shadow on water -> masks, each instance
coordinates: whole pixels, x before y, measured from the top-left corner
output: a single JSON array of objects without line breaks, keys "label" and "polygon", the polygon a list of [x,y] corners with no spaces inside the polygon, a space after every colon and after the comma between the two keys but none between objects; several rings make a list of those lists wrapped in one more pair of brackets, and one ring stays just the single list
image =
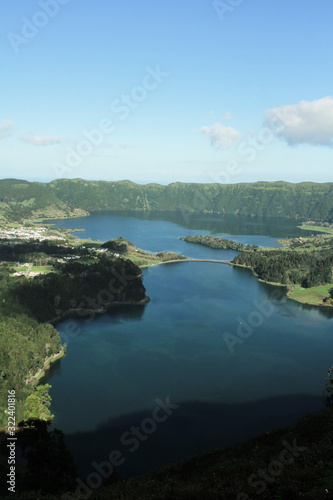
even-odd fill
[{"label": "shadow on water", "polygon": [[[280,396],[242,404],[234,404],[193,402],[179,403],[178,409],[172,409],[165,422],[155,424],[156,430],[149,424],[147,419],[151,419],[153,411],[149,410],[121,416],[101,424],[95,431],[66,435],[65,440],[73,456],[81,478],[94,471],[92,462],[108,461],[111,451],[118,450],[126,460],[117,470],[124,478],[144,473],[157,467],[165,465],[199,453],[232,445],[236,443],[291,424],[302,416],[322,409],[325,406],[321,397],[300,394]],[[131,430],[136,427],[140,432],[141,438],[135,437]],[[159,415],[163,416],[163,411],[159,410]],[[142,432],[142,424],[147,433]],[[176,403],[170,398],[171,404]]]},{"label": "shadow on water", "polygon": [[110,317],[114,320],[120,320],[124,319],[132,321],[136,321],[142,319],[146,308],[146,304],[144,305],[137,305],[133,304],[129,307],[126,303],[125,305],[119,305],[109,310],[106,316]]},{"label": "shadow on water", "polygon": [[58,321],[54,322],[54,326],[58,329],[68,321],[72,324],[74,320],[79,325],[84,326],[84,324],[89,325],[94,319],[102,317],[110,318],[114,322],[123,319],[135,321],[142,318],[147,304],[116,304],[118,305],[113,305],[106,311],[99,312],[99,311],[84,310],[78,309],[72,309],[68,314],[64,314]]}]

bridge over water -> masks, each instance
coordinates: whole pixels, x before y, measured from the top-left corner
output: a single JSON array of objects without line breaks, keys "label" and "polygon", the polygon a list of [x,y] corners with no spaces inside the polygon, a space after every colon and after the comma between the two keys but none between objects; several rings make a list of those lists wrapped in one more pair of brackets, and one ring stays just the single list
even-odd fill
[{"label": "bridge over water", "polygon": [[179,259],[171,260],[154,264],[151,266],[168,264],[172,263],[191,262],[203,262],[220,263],[225,264],[232,265],[232,263],[231,261],[223,260],[203,259],[191,259],[188,258],[184,259]]}]

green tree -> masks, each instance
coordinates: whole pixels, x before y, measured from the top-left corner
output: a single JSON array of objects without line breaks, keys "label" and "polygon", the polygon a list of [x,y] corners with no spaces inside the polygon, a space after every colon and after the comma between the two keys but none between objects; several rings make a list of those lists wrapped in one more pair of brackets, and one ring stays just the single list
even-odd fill
[{"label": "green tree", "polygon": [[329,368],[327,377],[325,379],[325,393],[324,397],[325,403],[327,407],[333,407],[333,365]]},{"label": "green tree", "polygon": [[63,433],[57,429],[50,430],[51,421],[35,420],[22,421],[19,425],[20,431],[18,434],[18,445],[22,451],[22,455],[26,462],[24,474],[21,476],[18,470],[18,490],[42,490],[43,492],[56,493],[67,491],[72,489],[75,485],[76,470],[74,464],[73,459],[66,446]]},{"label": "green tree", "polygon": [[28,419],[49,421],[54,418],[49,409],[51,402],[51,397],[48,392],[51,387],[48,383],[44,385],[38,385],[34,393],[29,396],[26,400],[25,407],[25,418]]}]

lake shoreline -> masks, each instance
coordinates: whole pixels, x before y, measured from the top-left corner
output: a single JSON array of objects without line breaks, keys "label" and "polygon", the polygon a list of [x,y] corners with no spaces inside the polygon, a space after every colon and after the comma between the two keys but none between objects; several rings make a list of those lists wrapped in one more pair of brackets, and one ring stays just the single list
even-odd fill
[{"label": "lake shoreline", "polygon": [[[285,294],[288,299],[294,301],[298,303],[316,307],[321,307],[327,309],[333,309],[333,304],[327,303],[313,303],[306,301],[298,300],[298,298],[291,295],[294,291],[295,285],[286,284],[266,281],[258,277],[251,267],[241,264],[231,263],[232,266],[246,269],[250,270],[255,277],[256,277],[258,281],[266,284],[272,286],[285,287]],[[309,293],[311,293],[311,288],[303,290],[309,290]],[[328,285],[333,287],[333,284]],[[318,287],[313,287],[316,288]]]},{"label": "lake shoreline", "polygon": [[55,327],[58,323],[68,319],[80,319],[87,314],[91,314],[95,317],[99,317],[108,314],[114,307],[125,306],[144,306],[150,302],[150,298],[146,297],[144,300],[138,301],[114,302],[108,305],[107,309],[98,309],[84,308],[70,309],[60,314],[56,317],[48,321]]},{"label": "lake shoreline", "polygon": [[[333,303],[327,303],[321,302],[319,303],[308,300],[301,299],[297,296],[293,296],[294,290],[291,289],[294,285],[270,282],[260,279],[256,273],[250,267],[240,264],[233,263],[232,261],[228,261],[211,259],[199,259],[186,258],[182,259],[143,264],[138,267],[142,268],[148,268],[163,264],[168,264],[180,262],[196,262],[194,261],[202,262],[223,263],[238,267],[246,268],[251,270],[254,276],[256,276],[258,280],[268,285],[284,287],[286,288],[286,297],[290,300],[292,300],[298,303],[306,305],[331,309],[333,308]],[[313,227],[308,227],[305,225],[297,226],[297,227],[304,230],[304,229],[309,230],[310,229],[325,232],[331,232],[332,228],[330,231],[324,229],[317,226]],[[74,219],[80,217],[80,216],[75,215],[66,217],[66,219]],[[75,238],[83,243],[86,239],[75,236]],[[207,245],[194,241],[189,241],[192,243],[210,247]],[[88,218],[95,213],[88,213],[82,216]],[[99,315],[106,313],[102,311],[95,311]],[[187,241],[185,237],[180,237],[181,240]],[[51,321],[53,325],[53,321],[58,321],[58,317]],[[155,254],[151,252],[147,252],[147,254],[151,253],[151,255],[155,256]],[[74,231],[85,231],[80,229]],[[64,318],[60,316],[59,321]],[[47,219],[50,220],[57,220],[56,218],[54,219]],[[94,312],[89,310],[88,313]],[[236,241],[235,244],[240,245]],[[311,296],[311,291],[309,293]]]},{"label": "lake shoreline", "polygon": [[[192,426],[196,425],[196,412],[186,404],[186,398],[179,393],[186,390],[191,398],[218,396],[223,401],[229,398],[228,382],[223,380],[224,370],[229,369],[231,379],[241,386],[234,397],[237,405],[243,404],[243,379],[253,367],[254,375],[249,378],[249,389],[255,388],[253,400],[266,391],[265,384],[270,386],[270,380],[296,395],[304,388],[303,379],[298,390],[299,370],[311,372],[305,382],[307,392],[321,392],[315,377],[326,365],[330,349],[321,347],[331,345],[323,325],[316,334],[316,350],[324,360],[319,367],[300,362],[293,350],[293,342],[297,345],[305,361],[318,313],[287,304],[282,287],[280,303],[274,310],[272,318],[266,316],[263,330],[252,325],[263,312],[253,308],[253,304],[267,304],[266,312],[272,310],[267,301],[274,290],[261,285],[266,284],[280,288],[281,284],[262,281],[244,273],[217,266],[171,266],[177,262],[214,261],[226,257],[229,267],[236,252],[227,251],[214,253],[209,249],[192,247],[191,252],[175,240],[183,227],[174,230],[154,220],[151,224],[130,219],[128,225],[117,217],[100,219],[105,226],[97,233],[93,221],[86,222],[86,235],[104,241],[120,234],[140,247],[155,252],[160,248],[199,257],[207,255],[208,259],[183,259],[149,263],[144,273],[144,284],[152,301],[144,314],[126,311],[126,306],[111,318],[104,309],[96,312],[100,316],[106,314],[105,320],[96,319],[96,325],[85,327],[90,316],[87,310],[81,310],[81,321],[69,322],[69,328],[76,322],[83,332],[70,343],[71,357],[63,361],[61,370],[55,371],[49,383],[53,384],[55,412],[65,423],[63,429],[69,435],[84,475],[90,473],[89,468],[92,458],[98,462],[110,451],[103,448],[103,438],[94,440],[100,451],[97,457],[94,450],[81,458],[82,441],[81,434],[87,433],[87,443],[93,441],[88,424],[101,429],[96,437],[108,432],[117,443],[125,427],[144,421],[150,416],[156,394],[162,398],[169,394],[173,404],[181,403],[180,410],[169,420],[172,431],[180,429],[181,442],[190,448]],[[89,404],[82,414],[81,428],[76,429],[76,419],[80,418],[77,401],[73,404],[72,413],[69,404],[74,399],[66,395],[74,375],[85,375],[88,370],[86,390],[82,391],[84,404],[91,393],[96,406],[87,414]],[[205,421],[198,418],[200,439],[206,440],[209,447],[215,428],[205,431]],[[234,345],[234,357],[226,350],[225,339],[226,332],[241,341]],[[153,453],[162,454],[163,446],[154,447],[153,439],[148,438],[142,452],[145,456],[152,446]],[[265,246],[265,238],[252,238],[241,232],[243,241]],[[200,373],[204,361],[208,384],[200,390]],[[272,427],[280,428],[280,414],[278,410],[272,420]],[[255,330],[250,340],[246,340],[246,321]],[[252,425],[253,412],[246,413],[247,408],[244,404],[244,420]],[[149,267],[170,263],[170,268],[158,268],[150,272]],[[113,424],[119,415],[127,415],[123,420],[119,419],[119,429]],[[242,314],[243,326],[234,321],[238,314]],[[238,434],[238,429],[231,419],[230,430]],[[188,421],[189,431],[182,429],[184,418]],[[122,393],[127,393],[129,402],[122,403]],[[211,404],[211,420],[218,416]],[[61,332],[66,332],[67,322],[58,327]],[[273,351],[271,366],[265,359]],[[89,358],[88,368],[79,360]],[[93,361],[100,353],[101,361],[93,365]],[[163,433],[158,432],[157,439],[164,439]],[[156,245],[154,227],[159,239]],[[80,387],[74,387],[75,398]],[[96,419],[95,412],[104,415]],[[276,243],[267,239],[268,246]],[[185,389],[179,388],[181,379]],[[192,456],[196,452],[190,451],[187,456]],[[137,396],[136,387],[142,391]],[[255,369],[260,371],[258,380]],[[305,331],[300,332],[299,323]],[[266,234],[271,234],[268,225]],[[294,375],[295,381],[288,380]],[[270,392],[276,388],[268,387]]]},{"label": "lake shoreline", "polygon": [[30,376],[25,382],[27,385],[35,379],[38,381],[46,375],[46,373],[50,368],[51,364],[52,364],[59,360],[66,355],[66,351],[65,346],[61,346],[61,350],[57,353],[49,357],[45,358],[44,362],[43,363],[43,367],[38,370],[35,375]]}]

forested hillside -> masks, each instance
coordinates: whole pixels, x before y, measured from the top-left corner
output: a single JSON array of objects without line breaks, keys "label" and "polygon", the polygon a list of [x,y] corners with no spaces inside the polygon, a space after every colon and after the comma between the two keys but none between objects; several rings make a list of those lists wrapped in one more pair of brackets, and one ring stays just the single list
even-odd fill
[{"label": "forested hillside", "polygon": [[[27,397],[33,393],[38,379],[33,377],[45,367],[44,362],[63,351],[58,332],[50,323],[68,315],[72,317],[78,316],[81,320],[90,321],[97,314],[105,313],[108,309],[116,304],[143,304],[149,301],[142,282],[140,268],[128,259],[113,256],[113,252],[99,252],[97,248],[72,247],[67,244],[58,245],[47,242],[21,242],[15,243],[2,241],[0,247],[0,347],[0,429],[6,424],[7,418],[5,411],[7,402],[8,390],[16,389],[16,411],[17,423],[25,417]],[[19,277],[12,273],[16,270],[27,272],[34,263],[38,263],[41,273],[34,277],[28,277],[24,273]]]},{"label": "forested hillside", "polygon": [[289,248],[277,249],[260,249],[253,251],[247,251],[240,254],[234,258],[233,263],[237,265],[245,266],[251,268],[258,277],[262,280],[275,283],[290,284],[299,284],[304,288],[310,288],[325,284],[332,283],[333,253],[333,238],[328,238],[323,241],[320,237],[298,241],[292,239]]},{"label": "forested hillside", "polygon": [[6,424],[8,419],[6,413],[8,390],[16,389],[16,416],[18,421],[24,418],[26,398],[33,392],[36,381],[31,378],[44,366],[44,360],[60,352],[62,348],[60,344],[60,338],[56,329],[51,324],[40,324],[32,315],[27,314],[26,310],[19,302],[15,294],[22,280],[11,278],[6,270],[2,270],[0,277],[0,393],[0,429]]},{"label": "forested hillside", "polygon": [[166,186],[155,184],[139,185],[129,181],[114,182],[59,179],[47,184],[10,179],[0,180],[0,217],[9,220],[21,220],[25,218],[36,217],[44,218],[69,217],[100,211],[119,210],[158,210],[179,211],[184,213],[199,212],[235,214],[251,216],[288,217],[333,222],[333,183],[304,183],[294,184],[283,182],[258,182],[250,184],[202,184],[174,183]]}]

